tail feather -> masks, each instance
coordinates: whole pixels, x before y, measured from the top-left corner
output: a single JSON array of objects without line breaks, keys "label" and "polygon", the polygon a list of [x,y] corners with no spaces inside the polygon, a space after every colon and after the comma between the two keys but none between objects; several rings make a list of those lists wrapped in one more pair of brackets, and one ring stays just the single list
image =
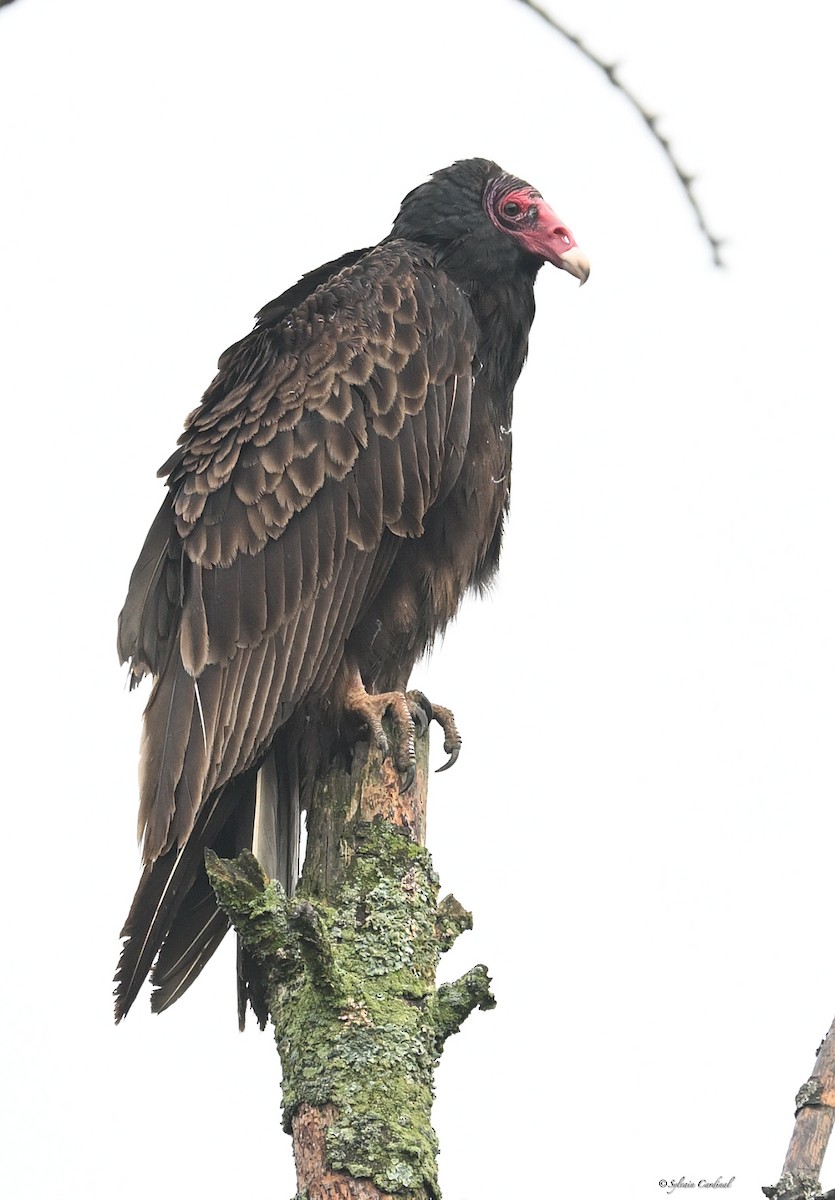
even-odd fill
[{"label": "tail feather", "polygon": [[[188,944],[181,948],[179,938],[175,941],[167,940],[161,951],[151,975],[151,981],[154,987],[151,999],[152,1012],[163,1012],[180,997],[195,980],[221,943],[229,928],[229,922],[224,913],[218,909],[213,894],[205,896],[189,914],[189,926],[196,925],[194,929],[188,928]],[[177,933],[182,935],[181,921],[176,922]]]},{"label": "tail feather", "polygon": [[[253,853],[269,878],[278,880],[288,896],[293,896],[299,875],[300,809],[299,766],[296,741],[282,730],[257,773],[254,825],[252,844]],[[253,969],[251,957],[238,942],[238,1011],[239,1029],[244,1030],[247,1006],[252,1008],[261,1029],[265,1028],[268,1017],[266,998],[259,986],[257,973]]]},{"label": "tail feather", "polygon": [[294,894],[299,872],[300,814],[299,762],[295,746],[286,738],[279,735],[275,745],[259,769],[257,779],[254,829],[252,850],[268,877],[279,881],[289,897]]},{"label": "tail feather", "polygon": [[[162,1013],[184,993],[205,966],[229,929],[228,919],[216,908],[214,895],[205,872],[204,849],[210,847],[223,857],[233,856],[243,848],[252,848],[270,878],[277,878],[289,896],[293,894],[298,876],[300,820],[299,766],[295,740],[281,732],[257,771],[248,771],[211,795],[199,812],[190,836],[180,851],[174,847],[146,866],[121,936],[126,938],[116,976],[116,1020],[124,1018],[149,973],[154,987],[151,1004],[153,1011]],[[258,989],[248,956],[239,948],[238,989],[239,1021],[242,1027],[247,1004],[251,1005],[262,1029],[267,1019],[266,999]]]},{"label": "tail feather", "polygon": [[277,851],[278,869],[275,877],[280,881],[289,898],[293,896],[298,881],[300,870],[301,801],[300,796],[300,777],[299,760],[296,746],[289,747],[285,743],[281,757],[277,761],[278,788],[277,803]]},{"label": "tail feather", "polygon": [[270,753],[262,764],[257,774],[255,812],[252,851],[267,876],[272,879],[279,879],[278,840],[279,836],[278,819],[279,794],[278,789],[278,776],[274,752]]},{"label": "tail feather", "polygon": [[205,805],[188,840],[181,849],[173,848],[145,867],[127,919],[120,935],[127,939],[123,946],[115,979],[116,1020],[120,1021],[128,1012],[161,949],[172,932],[182,910],[187,914],[191,906],[182,907],[200,874],[205,878],[203,856],[205,847],[214,845],[234,808],[236,788],[230,787],[218,791]]}]

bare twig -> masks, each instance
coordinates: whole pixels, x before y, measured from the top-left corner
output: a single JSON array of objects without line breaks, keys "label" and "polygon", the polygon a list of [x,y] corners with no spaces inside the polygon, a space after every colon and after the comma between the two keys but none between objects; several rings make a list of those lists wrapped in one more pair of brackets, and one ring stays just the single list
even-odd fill
[{"label": "bare twig", "polygon": [[715,236],[709,228],[693,189],[694,177],[685,171],[672,151],[669,139],[658,131],[658,117],[645,108],[633,92],[623,84],[617,74],[617,64],[607,63],[590,50],[579,37],[572,33],[533,0],[518,0],[534,12],[553,29],[572,44],[579,52],[597,67],[636,110],[663,151],[679,180],[694,213],[699,227],[710,245],[714,264],[721,267],[725,265],[721,252],[722,240]]}]

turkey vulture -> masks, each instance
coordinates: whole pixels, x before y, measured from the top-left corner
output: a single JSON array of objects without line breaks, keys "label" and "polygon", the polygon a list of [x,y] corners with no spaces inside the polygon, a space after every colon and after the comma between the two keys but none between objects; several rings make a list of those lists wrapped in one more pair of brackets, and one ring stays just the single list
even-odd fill
[{"label": "turkey vulture", "polygon": [[[390,234],[375,247],[354,251],[313,271],[259,312],[254,330],[222,355],[216,375],[163,468],[169,488],[132,574],[118,632],[119,659],[130,662],[131,682],[153,675],[141,743],[139,828],[145,866],[125,927],[116,991],[116,1020],[124,1017],[149,971],[153,982],[152,1008],[161,1012],[188,988],[227,932],[228,922],[217,908],[202,863],[207,845],[225,855],[252,846],[267,871],[292,891],[297,869],[299,817],[317,770],[325,766],[351,722],[363,721],[382,742],[381,717],[390,710],[400,731],[392,755],[407,785],[412,771],[415,701],[403,695],[414,663],[455,614],[466,590],[484,588],[496,570],[509,497],[513,390],[524,362],[534,310],[534,278],[546,260],[585,282],[589,269],[570,232],[533,187],[486,159],[469,159],[439,171],[405,197]],[[440,718],[452,762],[460,744],[450,715],[422,701],[428,716]]]}]

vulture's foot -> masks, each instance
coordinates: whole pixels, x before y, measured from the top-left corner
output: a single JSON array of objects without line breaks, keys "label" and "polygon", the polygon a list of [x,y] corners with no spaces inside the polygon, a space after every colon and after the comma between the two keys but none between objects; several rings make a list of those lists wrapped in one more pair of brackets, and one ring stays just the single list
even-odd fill
[{"label": "vulture's foot", "polygon": [[[366,726],[376,746],[383,756],[390,756],[402,780],[401,791],[405,791],[414,781],[416,769],[415,739],[416,729],[413,711],[404,693],[395,691],[376,694],[367,693],[358,674],[346,692],[345,705],[347,711],[354,713]],[[394,746],[390,747],[389,740],[383,728],[383,718],[388,715],[391,719],[394,733]]]},{"label": "vulture's foot", "polygon": [[[406,791],[414,782],[416,771],[415,737],[424,735],[432,719],[440,724],[445,736],[444,749],[449,759],[439,770],[445,770],[454,764],[460,752],[461,740],[451,710],[432,704],[424,694],[418,691],[406,693],[395,691],[376,694],[368,693],[358,675],[346,692],[345,707],[365,723],[376,746],[384,756],[390,756],[401,778],[401,791]],[[394,733],[392,747],[383,727],[383,718],[387,716],[391,719]]]},{"label": "vulture's foot", "polygon": [[430,721],[435,720],[442,728],[444,735],[444,750],[448,757],[447,762],[437,769],[438,773],[446,770],[455,764],[459,756],[462,742],[452,711],[445,707],[431,703],[423,693],[413,689],[407,695],[407,699],[412,707],[413,714],[418,725],[420,734],[425,732]]}]

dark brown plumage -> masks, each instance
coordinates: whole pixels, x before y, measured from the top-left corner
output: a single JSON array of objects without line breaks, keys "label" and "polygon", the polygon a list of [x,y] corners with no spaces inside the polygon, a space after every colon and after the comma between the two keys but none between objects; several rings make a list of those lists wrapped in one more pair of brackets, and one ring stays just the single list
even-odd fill
[{"label": "dark brown plumage", "polygon": [[466,589],[484,587],[497,566],[510,483],[510,421],[513,389],[525,359],[536,272],[546,259],[584,280],[589,271],[570,234],[533,189],[485,159],[456,163],[407,195],[390,236],[377,247],[351,253],[314,271],[260,312],[254,331],[223,354],[217,374],[164,468],[169,490],[135,567],[119,625],[119,652],[137,680],[150,673],[155,681],[145,713],[141,753],[139,828],[146,867],[123,933],[127,937],[117,975],[117,1019],[125,1014],[153,965],[153,1008],[163,1010],[192,982],[227,930],[202,870],[206,845],[228,854],[253,844],[265,867],[291,889],[297,871],[298,815],[313,777],[338,747],[345,710],[360,692],[403,692],[415,661],[454,615]]}]

